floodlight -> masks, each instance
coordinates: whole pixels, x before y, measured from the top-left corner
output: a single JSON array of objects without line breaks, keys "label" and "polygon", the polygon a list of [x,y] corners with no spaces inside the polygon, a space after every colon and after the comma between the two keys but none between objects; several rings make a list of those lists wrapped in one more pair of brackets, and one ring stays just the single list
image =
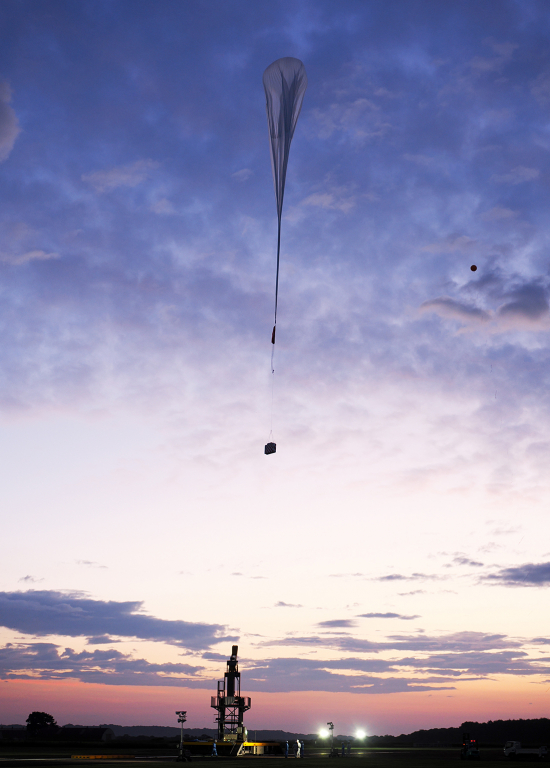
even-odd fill
[{"label": "floodlight", "polygon": [[319,731],[319,736],[322,738],[327,738],[329,735],[329,733],[327,729],[321,729],[320,733]]},{"label": "floodlight", "polygon": [[366,736],[367,735],[365,731],[361,729],[358,729],[355,734],[355,738],[360,739],[364,739]]}]

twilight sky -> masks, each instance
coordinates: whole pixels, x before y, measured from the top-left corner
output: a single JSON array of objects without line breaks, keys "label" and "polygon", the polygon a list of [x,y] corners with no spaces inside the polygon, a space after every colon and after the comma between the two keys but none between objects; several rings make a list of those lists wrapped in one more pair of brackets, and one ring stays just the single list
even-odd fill
[{"label": "twilight sky", "polygon": [[[3,554],[0,563],[0,722],[23,722],[32,709],[45,709],[61,722],[175,725],[175,709],[188,709],[188,726],[213,726],[209,702],[233,642],[239,642],[244,693],[253,696],[247,726],[312,732],[332,719],[338,732],[396,733],[475,720],[548,715],[550,676],[547,590],[550,583],[550,342],[550,18],[545,0],[232,0],[5,0],[0,5],[0,455]],[[310,81],[291,149],[284,208],[273,425],[277,454],[263,456],[270,429],[270,364],[276,240],[276,215],[262,81],[265,66],[285,55],[302,59]]]}]

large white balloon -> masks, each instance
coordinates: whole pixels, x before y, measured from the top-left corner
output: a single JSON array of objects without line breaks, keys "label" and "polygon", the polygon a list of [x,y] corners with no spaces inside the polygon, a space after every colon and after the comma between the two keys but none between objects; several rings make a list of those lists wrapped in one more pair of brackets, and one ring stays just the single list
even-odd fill
[{"label": "large white balloon", "polygon": [[307,78],[304,65],[300,60],[292,57],[284,57],[272,63],[265,71],[263,75],[271,152],[271,157],[276,197],[278,222],[277,266],[275,300],[275,323],[272,335],[272,343],[275,344],[275,331],[277,316],[279,269],[281,230],[281,220],[285,185],[290,146],[301,108],[307,85]]}]

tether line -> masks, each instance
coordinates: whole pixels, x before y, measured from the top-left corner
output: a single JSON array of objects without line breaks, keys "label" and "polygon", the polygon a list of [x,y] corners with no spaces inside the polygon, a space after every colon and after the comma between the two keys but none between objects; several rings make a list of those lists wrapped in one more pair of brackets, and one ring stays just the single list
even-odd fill
[{"label": "tether line", "polygon": [[271,414],[271,422],[270,439],[272,439],[274,400],[274,375],[275,371],[274,366],[275,343],[278,302],[279,271],[280,259],[281,226],[281,216],[279,213],[278,220],[278,230],[277,253],[276,276],[275,302],[274,313],[274,324],[272,334],[271,370],[272,378],[272,391]]},{"label": "tether line", "polygon": [[[276,275],[275,300],[274,315],[274,323],[271,341],[275,346],[276,332],[277,312],[278,308],[278,298],[279,276],[280,254],[281,228],[281,216],[279,213],[278,220],[278,231],[277,252]],[[272,358],[271,362],[272,372],[273,374],[273,362],[274,350],[272,350]]]},{"label": "tether line", "polygon": [[[278,234],[277,253],[276,276],[275,304],[274,317],[274,322],[276,327],[277,318],[278,298],[279,275],[280,253],[281,231],[281,216],[279,213],[278,220]],[[274,344],[274,338],[273,341]]]}]

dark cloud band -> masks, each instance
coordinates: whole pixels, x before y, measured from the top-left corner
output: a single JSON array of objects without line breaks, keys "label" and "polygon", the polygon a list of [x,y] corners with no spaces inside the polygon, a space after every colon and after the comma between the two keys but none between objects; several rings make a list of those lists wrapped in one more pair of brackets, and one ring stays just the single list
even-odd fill
[{"label": "dark cloud band", "polygon": [[485,581],[510,586],[545,586],[550,585],[550,562],[535,564],[531,563],[505,568],[494,574],[489,574],[483,578]]},{"label": "dark cloud band", "polygon": [[108,635],[164,642],[196,650],[206,649],[217,642],[235,640],[234,636],[225,635],[223,625],[189,622],[178,620],[164,620],[141,613],[142,601],[123,602],[94,600],[81,593],[65,593],[53,591],[30,590],[25,592],[0,592],[0,625],[15,631],[38,636],[57,635],[72,637],[94,637]]}]

